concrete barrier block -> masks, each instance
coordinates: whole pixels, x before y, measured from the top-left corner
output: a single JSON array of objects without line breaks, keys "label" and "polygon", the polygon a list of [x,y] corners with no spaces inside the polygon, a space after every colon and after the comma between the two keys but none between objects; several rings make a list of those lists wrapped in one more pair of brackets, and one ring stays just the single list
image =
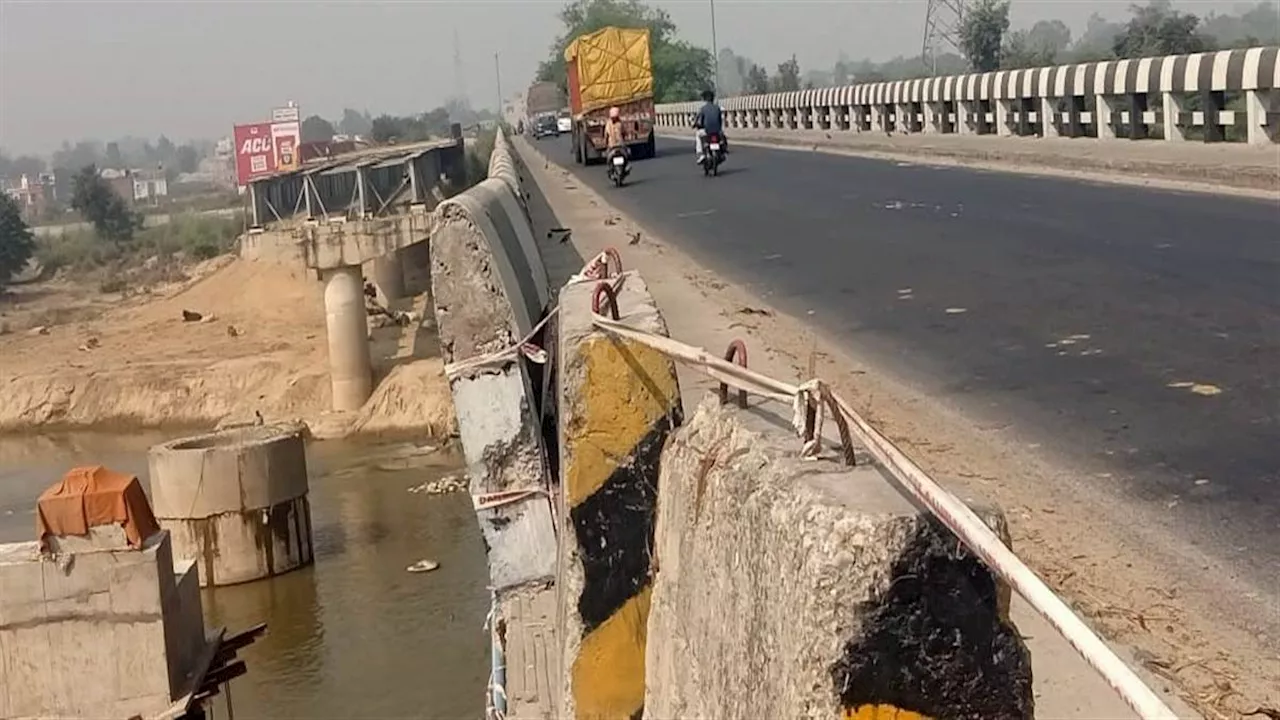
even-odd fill
[{"label": "concrete barrier block", "polygon": [[532,228],[528,218],[508,183],[500,179],[489,178],[467,191],[482,200],[507,252],[519,266],[518,272],[527,275],[533,282],[539,308],[546,308],[549,298],[549,283],[545,267],[537,247]]},{"label": "concrete barrier block", "polygon": [[[519,249],[503,241],[485,200],[469,191],[440,205],[441,220],[432,240],[431,265],[432,295],[444,362],[454,363],[499,352],[517,343],[540,321],[543,310],[531,275]],[[522,359],[461,372],[449,378],[472,494],[548,488],[549,467],[542,442],[540,421],[531,375]],[[535,496],[518,503],[477,512],[488,550],[491,585],[500,591],[526,583],[551,580],[555,576],[556,541],[550,503],[546,496]]]},{"label": "concrete barrier block", "polygon": [[[561,562],[557,582],[560,639],[562,646],[563,718],[637,718],[644,701],[645,652],[651,588],[650,558],[658,487],[659,460],[664,442],[683,419],[675,366],[666,356],[636,342],[614,337],[593,328],[591,307],[595,283],[577,283],[561,289],[558,335],[559,398]],[[617,296],[620,318],[630,326],[665,335],[667,327],[640,275],[627,272]]]},{"label": "concrete barrier block", "polygon": [[[646,717],[929,718],[1017,719],[1034,717],[1030,657],[1015,628],[1003,615],[1002,589],[994,576],[937,521],[912,503],[874,464],[851,468],[831,460],[805,460],[788,421],[761,412],[723,408],[709,395],[685,427],[674,434],[662,458],[655,550],[656,574],[648,632]],[[999,532],[998,511],[980,508],[977,512]]]}]

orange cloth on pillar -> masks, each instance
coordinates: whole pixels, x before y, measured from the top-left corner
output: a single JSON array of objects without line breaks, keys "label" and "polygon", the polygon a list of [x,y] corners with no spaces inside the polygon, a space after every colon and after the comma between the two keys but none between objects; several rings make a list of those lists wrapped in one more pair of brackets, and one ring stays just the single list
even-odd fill
[{"label": "orange cloth on pillar", "polygon": [[46,549],[46,538],[51,535],[66,536],[85,536],[93,526],[122,525],[129,545],[135,548],[160,529],[139,480],[134,476],[113,471],[101,466],[76,467],[67,472],[62,480],[46,489],[39,497],[37,511],[37,530],[41,548]]}]

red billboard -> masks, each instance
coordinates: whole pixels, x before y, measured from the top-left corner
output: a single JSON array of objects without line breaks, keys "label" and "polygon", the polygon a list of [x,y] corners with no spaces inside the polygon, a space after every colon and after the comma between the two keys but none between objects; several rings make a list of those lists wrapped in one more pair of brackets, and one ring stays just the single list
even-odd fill
[{"label": "red billboard", "polygon": [[238,185],[245,186],[252,180],[274,173],[277,169],[277,159],[274,147],[271,121],[251,124],[234,126],[235,157]]}]

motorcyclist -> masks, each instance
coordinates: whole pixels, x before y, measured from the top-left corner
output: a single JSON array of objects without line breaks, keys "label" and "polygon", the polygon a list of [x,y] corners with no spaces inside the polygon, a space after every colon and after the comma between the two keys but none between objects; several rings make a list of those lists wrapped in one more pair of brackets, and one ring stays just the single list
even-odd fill
[{"label": "motorcyclist", "polygon": [[719,136],[722,152],[727,152],[727,141],[723,132],[723,117],[721,108],[715,103],[715,96],[713,90],[707,89],[700,94],[704,103],[694,118],[693,126],[697,131],[695,138],[696,162],[700,165],[704,159],[703,143],[706,136],[713,134]]},{"label": "motorcyclist", "polygon": [[619,107],[614,106],[609,109],[608,117],[605,127],[606,151],[606,158],[611,158],[616,152],[628,156],[628,149],[624,139]]}]

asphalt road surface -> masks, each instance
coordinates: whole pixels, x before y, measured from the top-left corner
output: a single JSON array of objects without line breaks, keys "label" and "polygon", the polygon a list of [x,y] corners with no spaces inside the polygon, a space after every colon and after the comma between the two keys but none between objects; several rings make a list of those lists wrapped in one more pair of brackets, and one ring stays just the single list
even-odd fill
[{"label": "asphalt road surface", "polygon": [[1111,481],[1140,502],[1168,508],[1191,540],[1264,588],[1274,587],[1280,572],[1280,207],[1271,202],[1187,194],[1031,176],[737,146],[718,178],[705,178],[692,158],[692,142],[659,139],[659,158],[635,163],[628,186],[610,187],[603,166],[574,166],[565,139],[540,141],[538,146],[627,213],[727,278],[747,285],[786,312],[804,317],[842,343],[900,370],[922,389],[969,412],[1012,425],[1077,458],[1114,471]]}]

